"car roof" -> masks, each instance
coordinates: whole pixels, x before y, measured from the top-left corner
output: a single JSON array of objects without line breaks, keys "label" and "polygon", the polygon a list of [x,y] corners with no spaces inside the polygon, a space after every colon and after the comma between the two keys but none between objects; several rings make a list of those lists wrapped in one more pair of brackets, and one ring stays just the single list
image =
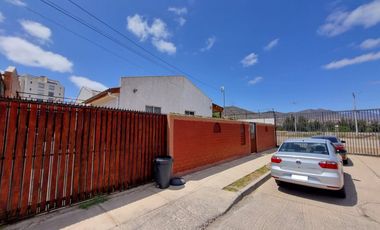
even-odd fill
[{"label": "car roof", "polygon": [[336,136],[328,135],[319,135],[315,136],[312,136],[312,138],[338,138]]},{"label": "car roof", "polygon": [[327,143],[331,141],[324,139],[305,138],[300,138],[298,139],[289,139],[283,142],[286,143],[292,143],[296,142],[298,143],[302,142],[313,143]]}]

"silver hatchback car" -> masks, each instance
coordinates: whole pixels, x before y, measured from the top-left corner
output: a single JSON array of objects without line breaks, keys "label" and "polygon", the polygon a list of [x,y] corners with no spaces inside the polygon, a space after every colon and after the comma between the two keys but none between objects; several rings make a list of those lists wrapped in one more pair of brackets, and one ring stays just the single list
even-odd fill
[{"label": "silver hatchback car", "polygon": [[328,140],[306,138],[308,139],[298,139],[288,140],[283,143],[275,154],[271,157],[271,175],[279,186],[284,182],[331,190],[335,190],[336,194],[340,197],[344,198],[346,195],[344,185],[344,174],[343,170],[342,159],[340,155],[336,153],[333,144]]}]

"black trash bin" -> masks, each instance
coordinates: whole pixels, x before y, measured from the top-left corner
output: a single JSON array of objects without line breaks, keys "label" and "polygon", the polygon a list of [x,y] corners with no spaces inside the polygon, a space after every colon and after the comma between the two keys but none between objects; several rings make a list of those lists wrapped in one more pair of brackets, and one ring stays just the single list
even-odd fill
[{"label": "black trash bin", "polygon": [[165,157],[159,157],[155,159],[154,164],[154,170],[155,180],[159,188],[164,189],[169,187],[170,183],[171,174],[172,170],[172,161],[173,163],[172,157],[168,156],[163,156]]}]

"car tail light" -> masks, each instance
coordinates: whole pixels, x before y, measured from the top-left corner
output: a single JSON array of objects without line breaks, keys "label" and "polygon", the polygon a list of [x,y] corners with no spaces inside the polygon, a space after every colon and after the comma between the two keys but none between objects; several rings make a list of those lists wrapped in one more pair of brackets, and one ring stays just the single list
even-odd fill
[{"label": "car tail light", "polygon": [[276,156],[272,156],[271,161],[273,163],[281,163],[282,161],[282,159]]},{"label": "car tail light", "polygon": [[321,161],[323,162],[319,162],[319,166],[322,168],[331,169],[338,169],[338,163],[333,161]]}]

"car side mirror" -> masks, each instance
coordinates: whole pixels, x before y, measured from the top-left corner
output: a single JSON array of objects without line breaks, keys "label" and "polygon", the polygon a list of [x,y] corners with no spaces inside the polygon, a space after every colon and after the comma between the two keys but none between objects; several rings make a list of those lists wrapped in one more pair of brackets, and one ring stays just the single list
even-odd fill
[{"label": "car side mirror", "polygon": [[342,140],[341,139],[341,143],[346,143],[346,141]]}]

